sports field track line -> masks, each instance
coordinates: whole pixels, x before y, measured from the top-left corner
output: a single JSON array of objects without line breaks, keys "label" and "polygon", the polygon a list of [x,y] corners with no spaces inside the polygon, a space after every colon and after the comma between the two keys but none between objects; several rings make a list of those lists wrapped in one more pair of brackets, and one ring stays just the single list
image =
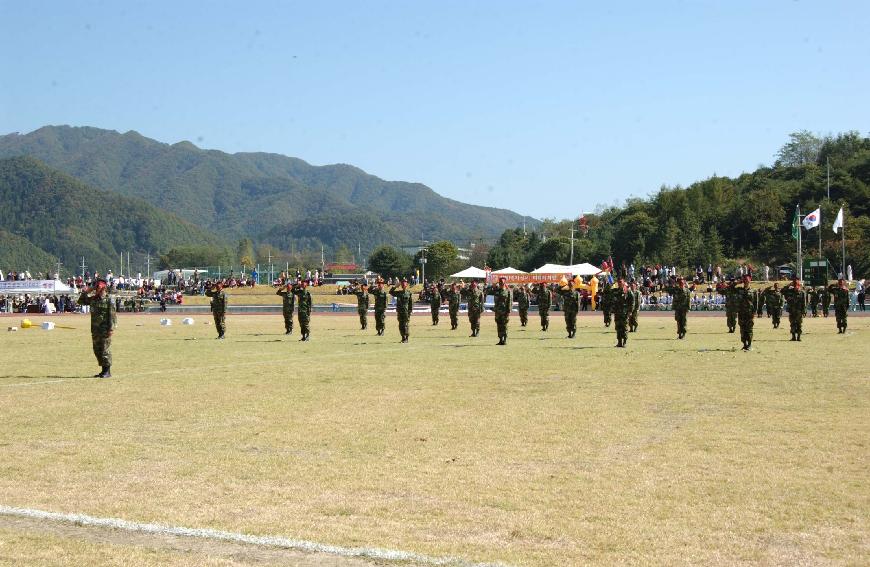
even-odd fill
[{"label": "sports field track line", "polygon": [[313,553],[320,553],[344,557],[358,557],[385,561],[408,562],[427,565],[467,567],[505,567],[504,563],[477,563],[454,557],[434,557],[413,552],[373,547],[346,547],[279,536],[260,536],[203,528],[192,528],[150,523],[133,522],[116,518],[103,518],[80,514],[69,514],[0,505],[0,515],[54,522],[72,523],[80,526],[106,528],[154,535],[184,537],[239,543],[263,547],[281,548]]},{"label": "sports field track line", "polygon": [[[120,374],[116,377],[120,379],[189,371],[202,371],[217,370],[247,366],[265,365],[285,363],[292,359],[284,358],[266,360],[241,362],[230,364],[205,367],[194,367],[180,368],[176,367],[167,369]],[[73,378],[65,378],[24,383],[0,384],[0,387],[11,387],[26,386],[86,380],[103,380],[96,377],[77,377]],[[421,349],[422,345],[407,346],[380,350],[379,353],[388,352],[396,352]],[[355,352],[338,352],[338,353],[319,355],[317,359],[353,356],[360,354]]]}]

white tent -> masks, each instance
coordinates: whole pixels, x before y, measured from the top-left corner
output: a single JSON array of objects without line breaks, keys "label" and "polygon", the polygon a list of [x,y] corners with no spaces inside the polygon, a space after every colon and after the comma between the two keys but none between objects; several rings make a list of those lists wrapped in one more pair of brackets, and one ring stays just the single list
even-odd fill
[{"label": "white tent", "polygon": [[0,295],[45,294],[69,294],[75,291],[73,288],[58,280],[9,280],[0,282]]},{"label": "white tent", "polygon": [[547,264],[531,272],[534,274],[540,273],[569,274],[584,276],[596,275],[601,272],[600,268],[588,263],[581,263],[583,264],[569,265]]},{"label": "white tent", "polygon": [[506,275],[521,274],[525,274],[527,273],[511,267],[508,267],[492,272],[493,275]]},{"label": "white tent", "polygon": [[472,266],[450,276],[452,278],[485,279],[487,275],[487,271]]}]

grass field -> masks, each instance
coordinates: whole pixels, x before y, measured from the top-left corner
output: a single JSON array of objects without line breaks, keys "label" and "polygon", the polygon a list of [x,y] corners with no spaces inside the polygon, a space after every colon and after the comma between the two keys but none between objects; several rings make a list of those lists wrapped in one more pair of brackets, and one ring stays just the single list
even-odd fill
[{"label": "grass field", "polygon": [[[534,325],[522,331],[513,317],[508,346],[497,348],[493,318],[486,316],[480,338],[469,338],[465,319],[459,331],[430,326],[428,317],[415,317],[409,345],[400,345],[395,319],[389,318],[386,338],[359,331],[355,316],[314,315],[310,343],[283,336],[280,316],[229,316],[227,341],[217,341],[204,316],[193,326],[160,327],[157,316],[122,315],[114,343],[114,379],[98,380],[85,317],[52,319],[76,329],[26,330],[0,336],[0,505],[298,538],[346,546],[372,546],[516,565],[639,564],[866,564],[870,558],[870,371],[867,354],[870,318],[851,317],[848,335],[837,335],[833,319],[806,319],[803,343],[789,342],[787,328],[772,330],[767,319],[758,320],[753,353],[740,352],[739,336],[725,333],[724,317],[690,317],[688,338],[677,342],[672,317],[646,315],[625,350],[613,348],[616,336],[595,317],[580,317],[576,340],[567,340],[557,317],[545,335]],[[283,564],[284,559],[153,544],[120,533],[99,541],[76,532],[50,531],[0,517],[0,564]],[[320,564],[314,557],[286,564]],[[2,318],[5,327],[19,320]]]}]

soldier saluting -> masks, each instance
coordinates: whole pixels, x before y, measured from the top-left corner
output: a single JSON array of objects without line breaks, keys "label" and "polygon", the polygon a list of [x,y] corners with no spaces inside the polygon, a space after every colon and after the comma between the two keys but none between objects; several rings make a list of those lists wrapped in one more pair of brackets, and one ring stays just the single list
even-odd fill
[{"label": "soldier saluting", "polygon": [[782,293],[780,292],[778,283],[774,283],[772,287],[766,288],[763,292],[764,302],[766,306],[767,312],[772,321],[773,328],[775,329],[779,328],[782,312],[783,300]]},{"label": "soldier saluting", "polygon": [[507,330],[511,308],[513,303],[511,290],[506,285],[506,278],[500,277],[496,286],[488,286],[486,292],[494,296],[494,311],[499,339],[497,345],[502,346],[506,345],[507,337]]},{"label": "soldier saluting", "polygon": [[285,286],[279,287],[275,294],[282,297],[282,312],[284,320],[285,330],[285,334],[290,335],[292,332],[294,324],[293,320],[295,303],[295,296],[293,295],[291,283],[287,282]]},{"label": "soldier saluting", "polygon": [[448,302],[448,307],[451,324],[451,330],[456,330],[458,327],[458,314],[461,301],[461,295],[456,282],[450,284],[449,290],[447,291],[446,298]]},{"label": "soldier saluting", "polygon": [[846,333],[849,302],[849,290],[844,278],[839,278],[837,285],[830,285],[827,290],[833,298],[835,309],[835,315],[838,331],[838,333]]},{"label": "soldier saluting", "polygon": [[543,283],[539,283],[535,293],[540,317],[542,331],[546,332],[548,330],[549,320],[549,313],[552,303],[552,293],[547,284]]},{"label": "soldier saluting", "polygon": [[384,280],[378,276],[375,289],[369,293],[375,298],[374,311],[377,336],[383,336],[385,329],[385,316],[388,300],[388,294],[386,290],[384,290]]},{"label": "soldier saluting", "polygon": [[753,337],[754,318],[758,308],[759,300],[758,293],[750,288],[751,277],[748,275],[743,275],[743,287],[736,290],[735,294],[738,313],[738,322],[741,333],[741,339],[744,351],[750,351]]},{"label": "soldier saluting", "polygon": [[368,285],[364,280],[360,285],[358,289],[354,291],[354,294],[357,298],[357,309],[361,326],[361,330],[367,330],[367,315],[370,301],[368,289]]},{"label": "soldier saluting", "polygon": [[106,378],[111,377],[112,356],[111,351],[111,338],[117,325],[116,307],[114,299],[108,296],[107,283],[104,279],[98,279],[94,288],[86,288],[78,299],[79,304],[90,306],[93,351],[101,368],[101,372],[93,377]]},{"label": "soldier saluting", "polygon": [[788,310],[791,334],[791,341],[801,341],[802,327],[802,323],[806,309],[806,293],[802,290],[800,281],[797,275],[795,275],[791,284],[786,285],[782,290],[782,294],[786,301]]},{"label": "soldier saluting", "polygon": [[211,298],[211,308],[216,329],[218,333],[217,339],[225,339],[225,319],[227,303],[227,296],[223,289],[223,282],[217,282],[212,288],[206,291],[205,295]]},{"label": "soldier saluting", "polygon": [[302,335],[300,341],[309,341],[310,331],[310,317],[312,305],[312,298],[310,293],[307,289],[307,281],[303,280],[292,289],[293,293],[296,297],[298,307],[297,314],[299,321],[300,331]]},{"label": "soldier saluting", "polygon": [[480,329],[480,319],[485,299],[482,290],[479,289],[476,281],[472,281],[467,289],[460,291],[467,301],[468,317],[472,333],[469,337],[477,337]]},{"label": "soldier saluting", "polygon": [[395,286],[392,286],[389,292],[392,296],[396,298],[396,310],[400,333],[402,338],[401,343],[408,343],[409,339],[409,329],[410,317],[413,310],[413,294],[408,288],[408,282],[406,278],[402,278],[401,283],[401,287],[397,290]]},{"label": "soldier saluting", "polygon": [[606,291],[610,296],[610,303],[614,317],[614,323],[617,336],[617,343],[616,347],[623,348],[626,346],[628,335],[628,321],[634,302],[634,297],[621,276],[617,280],[616,285]]},{"label": "soldier saluting", "polygon": [[683,339],[687,332],[687,316],[690,305],[689,293],[690,289],[686,287],[686,283],[684,277],[678,277],[676,286],[668,286],[664,289],[672,296],[672,307],[674,311],[674,316],[677,323],[678,339]]}]

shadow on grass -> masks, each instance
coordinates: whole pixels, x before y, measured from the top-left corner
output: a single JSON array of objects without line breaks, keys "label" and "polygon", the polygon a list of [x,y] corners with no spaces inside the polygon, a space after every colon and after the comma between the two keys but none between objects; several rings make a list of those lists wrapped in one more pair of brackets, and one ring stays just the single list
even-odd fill
[{"label": "shadow on grass", "polygon": [[78,376],[43,375],[37,376],[15,375],[0,375],[0,380],[7,379],[30,380],[67,380],[90,379],[94,378],[94,375]]}]

